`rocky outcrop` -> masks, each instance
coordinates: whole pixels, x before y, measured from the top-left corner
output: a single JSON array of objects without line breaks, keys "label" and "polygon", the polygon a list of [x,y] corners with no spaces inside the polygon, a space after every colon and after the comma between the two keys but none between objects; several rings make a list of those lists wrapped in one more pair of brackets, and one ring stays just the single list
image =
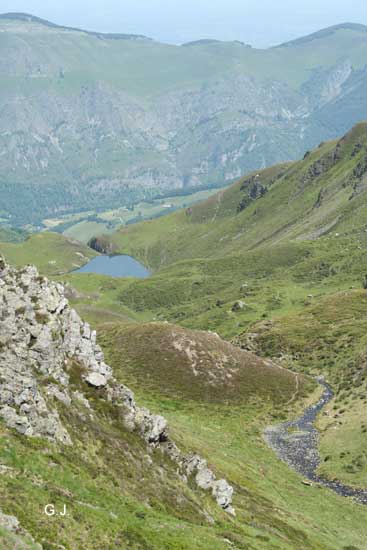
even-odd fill
[{"label": "rocky outcrop", "polygon": [[0,267],[0,375],[1,379],[0,396],[0,415],[9,426],[26,435],[45,437],[70,445],[72,442],[66,429],[62,426],[57,409],[51,403],[53,397],[65,403],[71,403],[68,368],[76,360],[85,370],[85,379],[96,377],[105,385],[111,376],[111,369],[104,363],[102,350],[96,343],[96,336],[87,323],[82,322],[76,312],[69,307],[62,285],[50,282],[40,277],[35,267],[28,267],[19,271],[12,269],[2,261]]},{"label": "rocky outcrop", "polygon": [[7,543],[7,548],[10,548],[10,544],[12,544],[14,549],[21,550],[42,550],[42,546],[34,541],[33,537],[26,531],[22,528],[18,520],[15,516],[7,515],[0,510],[0,527],[6,535],[0,534],[0,543],[4,541],[4,536]]},{"label": "rocky outcrop", "polygon": [[192,476],[199,487],[205,490],[211,490],[212,494],[219,505],[229,513],[234,514],[234,510],[231,505],[233,492],[233,487],[229,485],[227,481],[223,479],[217,480],[214,474],[207,466],[207,462],[197,455],[192,455],[192,456],[184,458],[184,466],[187,474]]},{"label": "rocky outcrop", "polygon": [[[231,505],[233,489],[225,480],[217,480],[213,472],[209,470],[205,461],[196,455],[185,456],[169,437],[167,422],[162,416],[152,414],[148,409],[138,406],[131,390],[115,380],[111,369],[104,361],[104,355],[97,342],[96,332],[89,327],[69,305],[63,286],[39,276],[36,268],[29,266],[17,271],[0,259],[0,417],[8,427],[28,437],[43,437],[64,445],[73,445],[73,440],[62,420],[61,409],[73,407],[77,403],[81,403],[95,414],[88,397],[88,391],[96,392],[96,396],[115,406],[122,423],[127,430],[138,433],[149,447],[159,448],[177,464],[177,470],[181,478],[186,481],[192,478],[199,488],[211,491],[218,504],[227,512],[234,513]],[[81,388],[76,392],[71,379],[77,373]]]},{"label": "rocky outcrop", "polygon": [[239,300],[233,304],[232,309],[233,312],[238,312],[244,309],[245,309],[246,305],[243,301]]},{"label": "rocky outcrop", "polygon": [[301,185],[303,186],[307,185],[326,173],[332,168],[341,160],[343,151],[343,140],[340,140],[334,149],[330,152],[324,155],[312,164],[304,175],[301,181]]},{"label": "rocky outcrop", "polygon": [[259,175],[255,175],[245,180],[240,189],[242,191],[246,191],[245,196],[241,200],[236,211],[241,212],[246,208],[253,202],[263,197],[268,191],[267,187],[266,187],[261,183]]},{"label": "rocky outcrop", "polygon": [[367,171],[367,156],[364,156],[359,163],[358,163],[353,172],[354,177],[359,180],[363,178],[366,175]]}]

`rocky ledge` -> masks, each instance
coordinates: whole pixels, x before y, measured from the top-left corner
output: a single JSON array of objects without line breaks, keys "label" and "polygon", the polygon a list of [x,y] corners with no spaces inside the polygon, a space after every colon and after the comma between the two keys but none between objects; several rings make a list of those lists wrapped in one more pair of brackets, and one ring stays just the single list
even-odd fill
[{"label": "rocky ledge", "polygon": [[[226,511],[233,514],[232,501],[233,488],[223,479],[218,479],[208,467],[206,461],[196,454],[184,455],[169,436],[167,422],[162,416],[151,414],[148,409],[137,406],[132,391],[117,382],[110,367],[104,361],[104,355],[97,341],[96,332],[91,329],[70,306],[62,285],[40,277],[35,267],[29,266],[19,270],[9,267],[0,257],[0,416],[7,426],[29,437],[43,437],[64,445],[73,445],[73,440],[61,419],[57,404],[72,408],[74,402],[83,402],[93,412],[93,407],[87,397],[90,390],[95,391],[98,397],[118,408],[119,417],[127,430],[140,434],[148,446],[158,448],[176,463],[178,473],[183,480],[193,479],[200,489],[211,491],[218,504]],[[73,391],[70,381],[71,372],[75,372],[75,365],[80,377],[83,391]]]}]

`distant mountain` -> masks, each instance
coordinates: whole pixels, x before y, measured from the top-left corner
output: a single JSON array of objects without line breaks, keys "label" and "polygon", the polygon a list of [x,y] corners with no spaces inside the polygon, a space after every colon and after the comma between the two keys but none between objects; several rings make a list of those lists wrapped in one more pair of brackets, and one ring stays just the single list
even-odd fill
[{"label": "distant mountain", "polygon": [[277,47],[292,46],[303,45],[307,43],[312,42],[315,40],[322,39],[329,37],[340,31],[354,31],[358,33],[367,33],[367,26],[361,24],[351,23],[344,23],[336,25],[321,30],[306,36],[284,43]]},{"label": "distant mountain", "polygon": [[89,31],[73,27],[69,27],[56,24],[44,19],[26,13],[12,12],[8,12],[10,13],[0,14],[0,19],[16,21],[21,21],[30,23],[34,23],[46,26],[51,28],[64,30],[67,31],[72,31],[81,32],[93,36],[104,39],[137,39],[152,40],[144,35],[127,34],[113,33],[102,33],[91,31]]},{"label": "distant mountain", "polygon": [[298,158],[321,141],[336,137],[359,120],[367,117],[366,78],[367,35],[365,26],[351,24],[339,25],[299,40],[266,50],[251,48],[239,42],[201,41],[185,46],[162,44],[139,36],[118,34],[108,35],[59,26],[27,14],[0,15],[0,71],[2,82],[0,93],[0,199],[2,218],[16,225],[39,222],[43,218],[81,209],[109,208],[117,203],[129,204],[145,198],[179,189],[213,185],[234,180],[247,171],[263,168],[277,162]]}]

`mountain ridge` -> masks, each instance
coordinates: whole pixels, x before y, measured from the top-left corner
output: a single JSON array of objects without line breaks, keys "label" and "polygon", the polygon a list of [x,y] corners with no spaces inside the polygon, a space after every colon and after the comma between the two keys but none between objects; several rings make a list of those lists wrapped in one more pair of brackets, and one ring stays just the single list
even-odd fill
[{"label": "mountain ridge", "polygon": [[117,39],[125,40],[129,39],[134,40],[152,40],[152,39],[143,35],[120,33],[104,33],[95,31],[91,31],[75,27],[66,26],[57,24],[45,19],[27,13],[19,12],[0,13],[0,20],[19,21],[31,23],[36,23],[48,27],[61,30],[80,32],[103,39]]},{"label": "mountain ridge", "polygon": [[282,43],[272,47],[277,48],[295,46],[304,44],[310,42],[314,40],[321,39],[333,34],[341,30],[348,30],[360,32],[367,33],[367,26],[363,24],[347,22],[341,23],[324,28],[312,33],[299,38]]},{"label": "mountain ridge", "polygon": [[[34,22],[49,27],[62,30],[66,30],[84,33],[101,38],[112,39],[143,39],[152,41],[153,39],[144,35],[125,33],[108,33],[96,31],[91,31],[77,27],[61,25],[46,19],[41,18],[32,14],[23,12],[6,12],[0,14],[0,20],[18,21],[27,22]],[[254,48],[257,49],[265,49],[280,48],[286,46],[297,45],[317,39],[324,38],[340,30],[349,30],[361,32],[367,32],[367,26],[363,24],[350,22],[343,22],[323,28],[319,30],[296,39],[281,43],[277,45],[267,48]],[[217,39],[209,38],[200,38],[181,44],[181,46],[206,45],[210,44],[223,43],[228,42]],[[236,43],[248,46],[239,40],[232,40],[228,43]],[[170,44],[176,46],[178,44]]]}]

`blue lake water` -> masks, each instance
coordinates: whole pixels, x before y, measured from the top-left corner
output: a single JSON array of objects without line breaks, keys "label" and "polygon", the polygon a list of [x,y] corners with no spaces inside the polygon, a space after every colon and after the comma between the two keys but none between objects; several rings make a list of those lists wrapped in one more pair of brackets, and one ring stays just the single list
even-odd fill
[{"label": "blue lake water", "polygon": [[102,274],[115,277],[127,277],[146,278],[150,276],[150,272],[138,261],[132,257],[127,255],[121,255],[111,256],[101,255],[94,258],[81,268],[75,271],[81,273],[91,273]]}]

